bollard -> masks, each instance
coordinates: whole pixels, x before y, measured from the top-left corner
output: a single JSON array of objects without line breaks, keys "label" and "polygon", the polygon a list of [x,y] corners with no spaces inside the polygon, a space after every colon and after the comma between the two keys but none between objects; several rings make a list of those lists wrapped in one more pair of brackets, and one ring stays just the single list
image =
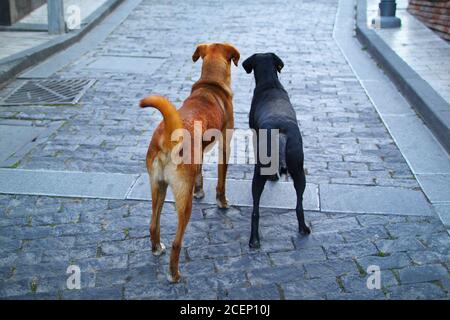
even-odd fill
[{"label": "bollard", "polygon": [[65,33],[65,31],[64,10],[63,0],[47,0],[48,20],[48,33],[53,35],[56,34],[60,34]]},{"label": "bollard", "polygon": [[381,0],[379,4],[379,17],[372,19],[372,25],[379,28],[397,28],[401,26],[401,20],[395,16],[396,8],[396,0]]}]

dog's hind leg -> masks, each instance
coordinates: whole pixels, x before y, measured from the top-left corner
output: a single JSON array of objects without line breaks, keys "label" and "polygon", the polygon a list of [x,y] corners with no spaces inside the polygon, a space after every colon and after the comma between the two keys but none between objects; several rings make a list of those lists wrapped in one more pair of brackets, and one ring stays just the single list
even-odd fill
[{"label": "dog's hind leg", "polygon": [[153,255],[158,256],[162,254],[165,250],[164,244],[160,242],[160,216],[161,212],[164,202],[166,194],[167,187],[167,183],[159,181],[151,181],[152,201],[152,215],[150,227],[150,233],[152,245],[152,251]]},{"label": "dog's hind leg", "polygon": [[303,166],[299,166],[293,170],[290,169],[288,164],[289,175],[290,174],[294,182],[294,187],[296,191],[297,200],[296,209],[296,213],[298,222],[299,232],[304,234],[308,234],[311,232],[309,227],[306,225],[304,216],[303,201],[303,195],[306,185],[306,180],[304,171],[302,167]]},{"label": "dog's hind leg", "polygon": [[269,177],[261,175],[259,166],[255,166],[253,179],[252,184],[253,209],[252,213],[251,224],[251,232],[249,244],[249,248],[255,248],[255,249],[260,247],[259,232],[259,211],[260,199],[266,182]]},{"label": "dog's hind leg", "polygon": [[204,194],[203,183],[202,166],[200,163],[199,168],[199,170],[196,176],[195,181],[194,196],[196,199],[200,199],[204,197],[205,193]]},{"label": "dog's hind leg", "polygon": [[175,199],[178,218],[178,222],[175,239],[172,244],[169,269],[169,281],[173,283],[178,282],[181,276],[178,268],[179,262],[179,257],[184,234],[191,215],[193,195],[194,181],[195,177],[188,177],[178,176],[175,183],[171,183]]}]

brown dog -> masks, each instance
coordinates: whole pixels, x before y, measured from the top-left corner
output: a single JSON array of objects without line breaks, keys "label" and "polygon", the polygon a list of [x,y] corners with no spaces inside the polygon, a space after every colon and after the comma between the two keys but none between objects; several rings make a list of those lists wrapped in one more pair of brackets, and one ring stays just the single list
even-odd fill
[{"label": "brown dog", "polygon": [[[203,61],[201,77],[192,87],[191,94],[184,102],[178,111],[166,98],[159,96],[151,96],[141,99],[140,107],[153,107],[159,110],[163,116],[163,120],[154,132],[146,157],[147,168],[150,176],[152,199],[152,215],[150,230],[153,255],[159,255],[164,252],[165,247],[160,241],[160,214],[166,195],[167,185],[171,186],[175,199],[178,218],[178,224],[175,239],[172,245],[169,274],[171,282],[178,282],[180,278],[178,267],[179,257],[183,236],[191,214],[193,192],[198,199],[204,196],[203,188],[202,165],[193,161],[184,161],[180,163],[173,162],[173,154],[184,156],[185,149],[181,150],[180,145],[186,146],[186,142],[191,142],[190,153],[201,152],[201,157],[207,147],[209,148],[216,140],[207,142],[203,141],[199,144],[194,142],[194,131],[195,123],[200,124],[201,134],[210,129],[220,130],[224,143],[219,143],[219,153],[218,178],[216,193],[217,203],[220,208],[228,208],[228,203],[225,194],[225,184],[229,151],[230,136],[226,137],[226,131],[234,127],[232,96],[230,85],[231,79],[231,60],[237,67],[240,56],[238,50],[230,44],[215,44],[199,44],[192,57],[194,63],[201,57]],[[184,129],[190,136],[179,139],[173,139],[172,134],[178,129]]]}]

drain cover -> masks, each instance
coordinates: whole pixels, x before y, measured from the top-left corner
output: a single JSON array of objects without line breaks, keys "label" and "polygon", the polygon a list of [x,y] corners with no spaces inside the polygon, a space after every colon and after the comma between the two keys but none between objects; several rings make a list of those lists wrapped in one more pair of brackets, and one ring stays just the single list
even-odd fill
[{"label": "drain cover", "polygon": [[76,104],[89,87],[95,82],[95,80],[77,79],[57,79],[51,80],[46,79],[42,80],[30,80],[26,81],[4,99],[0,101],[0,105],[23,105],[40,104],[53,105]]}]

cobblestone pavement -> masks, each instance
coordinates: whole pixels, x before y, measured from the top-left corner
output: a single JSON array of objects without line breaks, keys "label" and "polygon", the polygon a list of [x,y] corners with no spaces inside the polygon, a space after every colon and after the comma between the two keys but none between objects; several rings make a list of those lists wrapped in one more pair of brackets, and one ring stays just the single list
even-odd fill
[{"label": "cobblestone pavement", "polygon": [[[167,282],[168,256],[152,257],[148,232],[149,214],[151,206],[149,202],[88,199],[72,199],[26,196],[0,196],[0,204],[5,209],[1,216],[0,239],[0,297],[40,299],[45,298],[89,298],[226,299],[323,299],[448,298],[450,279],[448,272],[450,260],[448,235],[437,218],[373,215],[334,214],[307,212],[306,217],[312,227],[312,235],[308,237],[297,235],[295,211],[272,209],[262,210],[261,222],[262,248],[256,251],[248,249],[248,228],[250,224],[250,208],[232,208],[224,212],[214,206],[195,205],[181,257],[180,269],[184,277],[181,283],[172,285]],[[162,217],[162,241],[168,244],[172,241],[176,227],[176,217],[172,205],[166,204]],[[66,269],[73,263],[81,268],[81,290],[66,290]],[[381,270],[381,290],[369,290],[366,286],[367,276],[366,271],[369,265],[378,265]]]},{"label": "cobblestone pavement", "polygon": [[[254,251],[247,249],[251,208],[235,206],[224,212],[214,206],[195,203],[191,220],[186,232],[180,266],[183,276],[181,284],[171,285],[167,282],[168,254],[156,258],[151,255],[148,228],[151,204],[145,201],[60,198],[56,197],[0,195],[0,297],[34,299],[60,298],[165,299],[314,299],[380,299],[411,298],[448,299],[450,290],[450,238],[438,217],[430,216],[380,215],[306,212],[306,219],[312,228],[312,234],[305,238],[296,233],[295,211],[270,208],[261,209],[262,249]],[[13,167],[20,168],[139,173],[144,172],[144,157],[151,134],[161,117],[155,110],[138,110],[137,101],[148,92],[165,94],[178,105],[188,94],[200,71],[200,63],[194,64],[190,58],[197,43],[213,41],[228,41],[239,47],[243,59],[257,51],[275,51],[282,57],[285,63],[281,78],[294,104],[305,141],[307,180],[313,183],[337,183],[418,188],[416,180],[332,38],[337,2],[326,0],[260,2],[256,1],[209,1],[205,4],[193,1],[145,1],[100,45],[54,76],[63,78],[80,77],[97,79],[96,83],[83,97],[81,106],[67,107],[5,107],[0,109],[0,118],[33,120],[39,124],[62,120],[67,124]],[[88,66],[102,56],[152,57],[159,66],[153,74],[110,72],[95,70]],[[240,68],[233,69],[236,127],[246,128],[254,80]],[[162,213],[161,230],[162,241],[170,248],[177,222],[173,204],[166,203]],[[81,290],[67,290],[67,267],[73,263],[81,268]],[[376,264],[381,268],[381,290],[367,290],[367,267]],[[252,165],[231,165],[228,178],[250,179]],[[213,165],[206,167],[206,176],[217,176]],[[14,81],[0,95],[4,95],[18,84]]]},{"label": "cobblestone pavement", "polygon": [[[409,168],[332,38],[337,2],[322,1],[274,1],[270,4],[257,1],[226,1],[208,1],[207,5],[191,1],[143,1],[121,26],[116,29],[106,40],[86,55],[57,74],[61,78],[84,77],[97,79],[97,83],[83,98],[81,107],[11,107],[0,110],[0,118],[47,120],[68,120],[66,125],[41,147],[37,148],[16,166],[21,168],[139,173],[145,171],[144,157],[151,133],[162,117],[154,110],[140,110],[137,106],[138,100],[148,93],[165,94],[178,105],[188,96],[192,85],[199,78],[201,63],[193,64],[191,57],[197,43],[229,41],[240,49],[242,60],[255,52],[268,51],[276,52],[286,62],[280,78],[288,91],[297,113],[305,143],[307,179],[313,183],[339,183],[363,185],[397,186],[413,188],[418,186]],[[109,72],[88,68],[95,59],[107,56],[153,57],[159,67],[151,74]],[[242,67],[233,68],[232,81],[234,93],[236,128],[248,128],[248,115],[254,83],[253,76],[246,74]],[[230,178],[251,179],[252,166],[236,165],[230,168]],[[205,166],[206,176],[216,176],[215,166]],[[1,94],[5,94],[17,83],[13,83]]]}]

